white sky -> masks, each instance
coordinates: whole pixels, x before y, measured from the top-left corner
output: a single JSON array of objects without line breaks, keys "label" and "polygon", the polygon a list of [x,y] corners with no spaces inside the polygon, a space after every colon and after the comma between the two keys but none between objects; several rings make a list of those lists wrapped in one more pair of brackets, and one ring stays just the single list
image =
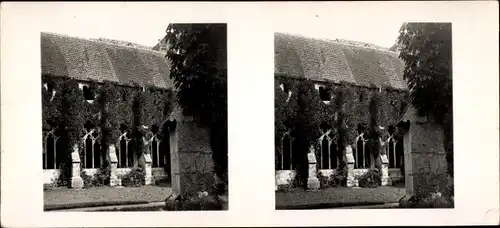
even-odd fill
[{"label": "white sky", "polygon": [[[41,27],[41,31],[58,33],[88,38],[96,38],[100,37],[127,41],[149,46],[154,46],[164,35],[169,22],[181,21],[186,15],[175,14],[172,5],[156,5],[125,3],[91,4],[64,4],[60,3],[50,7],[43,7],[50,17],[44,18],[44,22]],[[300,5],[291,3],[284,7],[276,7],[268,13],[270,24],[275,25],[270,31],[291,33],[311,37],[334,39],[338,38],[365,42],[389,48],[394,44],[400,27],[404,21],[395,16],[388,20],[387,16],[391,17],[389,12],[383,20],[373,16],[368,20],[353,20],[327,10],[311,5],[304,7],[304,3]],[[179,6],[179,12],[193,9]],[[363,15],[363,9],[357,9],[358,14]],[[229,13],[222,10],[222,18]],[[198,13],[197,18],[201,17]]]}]

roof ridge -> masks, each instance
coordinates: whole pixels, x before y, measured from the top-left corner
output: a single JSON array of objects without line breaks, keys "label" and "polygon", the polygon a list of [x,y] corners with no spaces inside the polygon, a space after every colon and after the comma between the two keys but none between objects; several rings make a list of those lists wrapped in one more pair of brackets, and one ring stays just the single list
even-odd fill
[{"label": "roof ridge", "polygon": [[[127,46],[113,43],[100,40],[97,40],[100,38],[88,38],[77,36],[73,36],[65,34],[56,33],[52,32],[41,32],[41,34],[51,35],[61,37],[75,39],[87,41],[91,42],[104,44],[109,46],[118,47],[125,49],[134,50],[145,52],[148,52],[156,54],[160,54],[165,55],[163,54],[165,53],[154,50],[147,49],[136,47]],[[128,42],[130,41],[119,40],[115,40],[118,41]],[[108,38],[102,38],[105,39],[110,39]]]},{"label": "roof ridge", "polygon": [[[298,34],[287,33],[283,32],[275,32],[275,34],[294,37],[307,39],[332,43],[353,47],[365,49],[382,52],[385,53],[393,54],[397,54],[397,52],[395,52],[381,46],[370,43],[359,41],[344,39],[337,38],[336,40],[326,38],[310,37]],[[357,45],[350,42],[355,42],[360,44],[358,45]],[[370,46],[365,46],[362,44],[368,45]]]}]

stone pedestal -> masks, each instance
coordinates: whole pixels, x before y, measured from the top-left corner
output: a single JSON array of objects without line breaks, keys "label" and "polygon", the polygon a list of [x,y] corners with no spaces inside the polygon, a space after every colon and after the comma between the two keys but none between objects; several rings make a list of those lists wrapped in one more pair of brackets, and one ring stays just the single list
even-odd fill
[{"label": "stone pedestal", "polygon": [[404,119],[399,125],[405,130],[403,135],[404,151],[404,169],[406,192],[406,198],[417,197],[427,197],[437,192],[441,192],[447,187],[448,179],[446,155],[444,147],[444,132],[442,126],[431,119],[423,121],[417,118],[417,110],[412,106],[407,112]]},{"label": "stone pedestal", "polygon": [[118,178],[116,173],[118,161],[116,153],[116,149],[114,145],[110,145],[108,149],[107,158],[110,164],[110,181],[109,185],[112,186],[121,186],[121,180],[119,179]]},{"label": "stone pedestal", "polygon": [[355,161],[353,153],[352,148],[349,144],[345,149],[345,153],[347,166],[347,179],[346,183],[347,187],[354,187],[358,186],[357,180],[355,180],[354,175],[354,169]]},{"label": "stone pedestal", "polygon": [[319,179],[318,179],[316,174],[317,170],[316,167],[316,163],[317,163],[314,151],[314,147],[310,146],[310,151],[307,156],[308,156],[309,168],[309,173],[307,183],[307,188],[310,189],[318,189],[320,188],[320,184]]},{"label": "stone pedestal", "polygon": [[214,166],[212,156],[212,151],[210,145],[210,138],[209,129],[200,126],[192,117],[183,115],[180,107],[175,107],[173,112],[170,117],[171,118],[167,123],[170,133],[170,146],[171,174],[173,197],[179,196],[183,197],[188,195],[195,194],[200,191],[204,191],[211,192],[215,181],[213,177],[214,173]]},{"label": "stone pedestal", "polygon": [[382,186],[391,185],[391,180],[389,176],[389,161],[386,154],[380,154],[379,157],[379,159],[381,163],[380,174],[381,172],[381,184]]},{"label": "stone pedestal", "polygon": [[79,189],[83,188],[84,184],[83,180],[80,175],[80,162],[81,162],[78,149],[78,145],[74,145],[73,150],[71,154],[72,166],[70,182],[71,182],[71,188]]},{"label": "stone pedestal", "polygon": [[145,185],[149,185],[153,184],[152,167],[152,159],[150,154],[148,153],[143,153],[140,160],[140,164],[143,169],[145,177]]}]

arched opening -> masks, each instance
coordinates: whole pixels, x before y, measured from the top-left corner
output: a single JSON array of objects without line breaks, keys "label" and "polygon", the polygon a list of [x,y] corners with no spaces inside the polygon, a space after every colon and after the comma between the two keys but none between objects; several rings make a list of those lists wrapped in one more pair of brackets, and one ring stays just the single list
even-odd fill
[{"label": "arched opening", "polygon": [[94,168],[92,167],[93,165],[93,140],[89,137],[87,137],[84,142],[84,168]]},{"label": "arched opening", "polygon": [[290,170],[292,169],[291,162],[291,141],[291,137],[287,134],[286,133],[283,137],[282,141],[283,151],[283,156],[282,161],[283,159],[282,169],[285,170]]},{"label": "arched opening", "polygon": [[132,146],[131,139],[131,133],[127,126],[123,124],[120,125],[120,130],[121,134],[118,139],[118,145],[119,143],[117,156],[118,158],[118,168],[124,168],[129,167],[130,161],[129,163],[130,158],[129,154],[132,154],[131,149],[133,145]]},{"label": "arched opening", "polygon": [[389,138],[388,148],[388,152],[387,154],[389,162],[389,168],[396,168],[396,160],[397,160],[395,152],[395,143],[393,137]]},{"label": "arched opening", "polygon": [[330,168],[332,169],[336,169],[338,166],[338,158],[339,154],[338,151],[337,144],[333,143],[330,146]]},{"label": "arched opening", "polygon": [[163,134],[162,135],[162,140],[160,144],[160,151],[164,158],[162,163],[168,175],[170,176],[171,172],[170,150],[170,130],[168,126],[167,122],[163,124],[162,129]]},{"label": "arched opening", "polygon": [[372,140],[368,140],[365,142],[364,149],[364,153],[363,151],[364,157],[364,161],[363,168],[370,168],[373,163],[372,162],[372,156],[373,156],[371,152],[372,143],[374,143],[374,141]]},{"label": "arched opening", "polygon": [[160,167],[159,162],[159,151],[158,146],[159,144],[156,138],[157,137],[153,137],[152,142],[151,140],[151,144],[152,162],[153,162],[152,167]]},{"label": "arched opening", "polygon": [[46,137],[45,138],[45,150],[43,154],[44,155],[44,159],[43,168],[46,169],[55,169],[57,165],[56,164],[56,142],[57,138],[55,136],[52,132],[48,132]]},{"label": "arched opening", "polygon": [[85,134],[82,139],[83,141],[83,168],[99,168],[101,164],[100,165],[101,160],[100,145],[98,141],[99,137],[99,133],[97,128],[95,128],[95,125],[89,121],[84,124],[84,128]]},{"label": "arched opening", "polygon": [[403,138],[400,138],[395,145],[395,167],[403,169],[404,167],[404,143]]},{"label": "arched opening", "polygon": [[118,163],[118,167],[121,168],[127,167],[127,159],[128,143],[126,139],[121,137],[119,145],[120,144],[118,151],[119,150],[118,154],[118,158],[119,162]]},{"label": "arched opening", "polygon": [[354,153],[355,157],[355,167],[358,168],[365,168],[364,163],[364,142],[362,138],[363,137],[358,137],[356,143],[356,152]]},{"label": "arched opening", "polygon": [[320,168],[323,169],[330,169],[330,153],[329,155],[330,148],[330,140],[325,136],[324,136],[321,141],[321,159]]},{"label": "arched opening", "polygon": [[320,86],[319,88],[319,92],[320,98],[322,101],[330,101],[331,99],[331,94],[329,90],[330,89],[325,88],[324,86]]},{"label": "arched opening", "polygon": [[102,164],[101,162],[102,162],[101,158],[102,158],[101,150],[101,146],[99,142],[97,141],[94,142],[93,160],[93,168],[100,168]]},{"label": "arched opening", "polygon": [[[293,170],[297,169],[299,161],[300,163],[301,161],[300,156],[300,152],[298,148],[300,148],[298,140],[292,140],[291,146],[292,145],[291,151],[292,163],[292,167],[291,165],[292,170]],[[292,159],[294,158],[300,158],[298,159]]]},{"label": "arched opening", "polygon": [[134,167],[135,165],[135,150],[132,148],[136,148],[136,146],[134,140],[129,140],[127,151],[127,160],[126,167]]},{"label": "arched opening", "polygon": [[88,85],[84,85],[82,89],[83,91],[83,93],[85,100],[89,101],[93,101],[94,99],[94,94],[92,88],[91,89]]}]

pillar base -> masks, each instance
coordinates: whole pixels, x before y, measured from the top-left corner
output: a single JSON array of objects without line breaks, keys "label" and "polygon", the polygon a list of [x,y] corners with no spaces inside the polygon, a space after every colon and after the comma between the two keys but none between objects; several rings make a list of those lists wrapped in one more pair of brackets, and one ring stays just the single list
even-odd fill
[{"label": "pillar base", "polygon": [[392,185],[392,183],[391,178],[387,177],[384,177],[383,176],[381,185],[384,186],[388,186]]},{"label": "pillar base", "polygon": [[307,188],[310,189],[319,189],[320,187],[320,183],[318,178],[316,177],[312,177],[314,178],[308,178],[307,184]]},{"label": "pillar base", "polygon": [[145,179],[145,185],[152,185],[154,182],[154,180],[152,176],[146,176]]},{"label": "pillar base", "polygon": [[121,180],[122,179],[115,178],[111,178],[110,181],[110,185],[111,187],[116,186],[120,186],[122,185]]},{"label": "pillar base", "polygon": [[358,180],[353,179],[351,180],[347,180],[347,187],[356,187],[360,184],[358,184]]},{"label": "pillar base", "polygon": [[78,189],[79,189],[83,188],[84,184],[83,179],[80,177],[72,177],[71,180],[71,188]]}]

